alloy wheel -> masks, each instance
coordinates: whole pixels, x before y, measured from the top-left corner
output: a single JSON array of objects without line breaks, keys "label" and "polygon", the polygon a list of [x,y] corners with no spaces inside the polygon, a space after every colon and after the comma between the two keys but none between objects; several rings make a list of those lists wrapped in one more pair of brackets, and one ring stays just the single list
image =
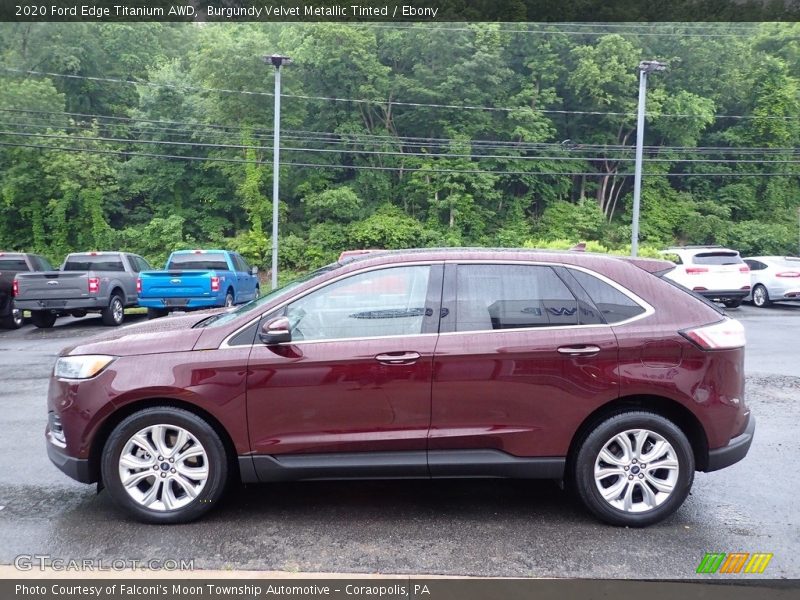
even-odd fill
[{"label": "alloy wheel", "polygon": [[157,424],[142,429],[132,436],[123,447],[118,463],[120,481],[128,495],[138,504],[153,511],[168,511],[181,508],[192,502],[204,488],[209,476],[209,460],[205,448],[191,432],[177,425]]},{"label": "alloy wheel", "polygon": [[629,513],[641,513],[654,509],[665,502],[673,492],[678,481],[679,465],[677,454],[674,448],[663,436],[647,429],[630,429],[616,435],[604,444],[595,461],[594,472],[595,483],[600,494],[608,504],[617,509]]}]

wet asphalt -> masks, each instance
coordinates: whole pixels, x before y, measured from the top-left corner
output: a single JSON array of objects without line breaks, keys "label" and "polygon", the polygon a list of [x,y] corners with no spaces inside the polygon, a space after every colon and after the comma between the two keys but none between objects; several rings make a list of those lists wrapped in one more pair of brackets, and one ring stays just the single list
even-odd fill
[{"label": "wet asphalt", "polygon": [[747,334],[747,401],[757,419],[756,438],[746,459],[730,468],[710,474],[697,473],[691,496],[672,518],[646,529],[616,528],[599,523],[554,482],[489,480],[325,482],[235,486],[222,506],[198,523],[176,526],[153,526],[136,523],[114,508],[108,494],[70,480],[48,462],[44,438],[46,382],[59,349],[105,329],[97,318],[61,319],[53,330],[37,330],[30,324],[17,331],[0,331],[0,564],[13,564],[18,555],[44,554],[56,559],[148,560],[153,559],[194,559],[194,568],[360,573],[469,575],[532,577],[671,578],[703,577],[720,579],[719,575],[694,575],[705,552],[769,552],[775,554],[762,578],[800,578],[800,460],[800,305],[762,309],[746,306],[728,312],[743,321]]}]

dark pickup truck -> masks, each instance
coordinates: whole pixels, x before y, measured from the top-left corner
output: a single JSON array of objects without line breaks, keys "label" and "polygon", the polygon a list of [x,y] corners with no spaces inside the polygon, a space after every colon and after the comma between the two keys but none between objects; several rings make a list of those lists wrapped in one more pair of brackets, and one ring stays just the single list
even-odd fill
[{"label": "dark pickup truck", "polygon": [[31,311],[31,318],[34,325],[41,328],[51,328],[58,317],[68,315],[83,317],[89,312],[100,312],[104,325],[118,326],[124,321],[124,308],[138,305],[137,279],[139,272],[151,269],[150,265],[140,256],[122,252],[85,252],[68,255],[58,271],[51,270],[43,273],[21,273],[16,278],[16,290],[15,303],[17,308]]},{"label": "dark pickup truck", "polygon": [[21,309],[15,307],[14,300],[15,285],[14,284],[15,276],[20,273],[53,270],[51,264],[44,258],[36,254],[16,252],[6,252],[0,251],[0,326],[4,328],[16,329],[23,325],[23,313]]}]

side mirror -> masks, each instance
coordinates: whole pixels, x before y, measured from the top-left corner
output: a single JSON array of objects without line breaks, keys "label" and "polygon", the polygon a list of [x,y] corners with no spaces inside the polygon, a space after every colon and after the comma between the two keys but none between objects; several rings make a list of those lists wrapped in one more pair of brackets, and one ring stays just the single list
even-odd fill
[{"label": "side mirror", "polygon": [[258,273],[259,272],[258,267],[254,266],[250,268],[250,273],[252,276],[256,276]]},{"label": "side mirror", "polygon": [[262,342],[267,345],[272,345],[289,342],[291,341],[290,323],[288,317],[277,317],[265,323],[261,328],[259,335]]}]

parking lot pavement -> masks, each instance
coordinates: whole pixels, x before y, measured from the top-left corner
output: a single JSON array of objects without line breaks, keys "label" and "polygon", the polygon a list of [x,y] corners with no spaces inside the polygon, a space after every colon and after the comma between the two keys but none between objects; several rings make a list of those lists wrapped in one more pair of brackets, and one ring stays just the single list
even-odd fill
[{"label": "parking lot pavement", "polygon": [[234,489],[223,506],[196,524],[162,527],[137,524],[115,509],[107,494],[69,480],[47,461],[43,436],[47,379],[58,350],[85,336],[106,330],[95,317],[60,320],[53,330],[37,330],[29,325],[17,331],[0,331],[0,564],[10,564],[20,554],[43,554],[62,559],[194,559],[195,569],[255,569],[314,572],[583,577],[659,578],[691,578],[705,552],[771,552],[775,555],[763,576],[800,578],[800,513],[795,506],[800,470],[800,436],[796,435],[800,414],[800,350],[800,307],[742,308],[729,311],[744,323],[747,334],[748,401],[758,421],[755,440],[746,460],[728,469],[710,474],[698,473],[691,496],[677,514],[661,524],[642,530],[609,527],[597,522],[553,482],[489,480],[330,482],[254,485]]}]

